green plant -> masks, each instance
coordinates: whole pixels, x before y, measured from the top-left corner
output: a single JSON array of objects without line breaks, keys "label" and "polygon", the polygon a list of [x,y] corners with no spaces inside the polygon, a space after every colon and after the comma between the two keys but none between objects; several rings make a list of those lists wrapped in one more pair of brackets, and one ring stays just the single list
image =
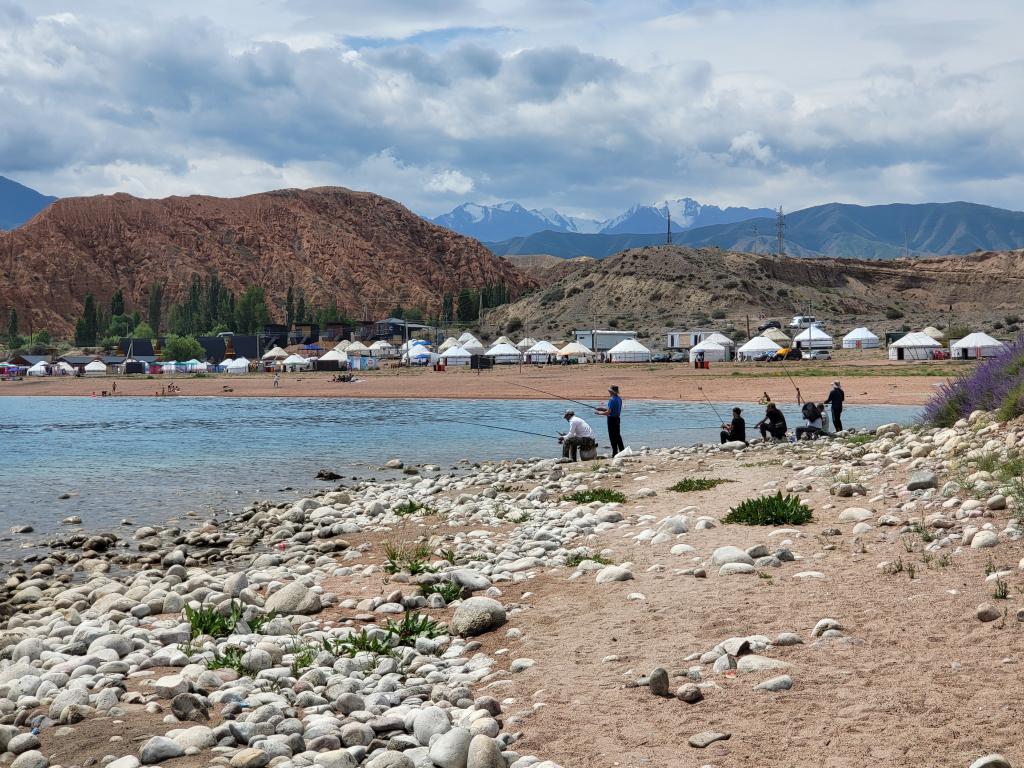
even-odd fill
[{"label": "green plant", "polygon": [[942,554],[937,558],[936,562],[939,567],[948,567],[952,562],[952,557],[948,554]]},{"label": "green plant", "polygon": [[1008,599],[1009,595],[1009,587],[1007,582],[1001,578],[997,578],[995,581],[995,588],[993,594],[994,599]]},{"label": "green plant", "polygon": [[457,555],[455,550],[450,548],[439,549],[437,553],[440,558],[451,565],[455,565],[456,563]]},{"label": "green plant", "polygon": [[319,650],[315,645],[302,642],[292,646],[289,650],[293,657],[290,667],[290,672],[292,677],[298,677],[314,663]]},{"label": "green plant", "polygon": [[389,574],[395,574],[405,570],[411,575],[419,575],[425,573],[431,573],[437,570],[427,563],[432,552],[426,544],[396,544],[387,541],[384,545],[384,552],[387,559],[384,565],[385,572]]},{"label": "green plant", "polygon": [[857,435],[852,435],[844,439],[848,445],[861,446],[869,443],[875,440],[876,436],[872,434],[859,434]]},{"label": "green plant", "polygon": [[425,596],[432,594],[439,594],[444,599],[446,604],[450,603],[461,598],[462,594],[462,587],[454,581],[447,580],[431,584],[420,585],[419,589],[420,593]]},{"label": "green plant", "polygon": [[905,536],[900,538],[906,553],[912,553],[915,551],[916,547],[915,541],[909,537]]},{"label": "green plant", "polygon": [[430,513],[423,511],[431,508],[427,505],[414,500],[409,500],[392,508],[392,512],[397,516],[409,516],[421,511],[424,515]]},{"label": "green plant", "polygon": [[909,579],[913,580],[916,576],[916,565],[912,562],[908,562],[906,568]]},{"label": "green plant", "polygon": [[273,610],[265,614],[258,614],[254,616],[246,622],[254,634],[262,634],[262,629],[277,616],[277,612]]},{"label": "green plant", "polygon": [[596,501],[604,503],[616,502],[619,503],[625,503],[626,499],[625,495],[618,491],[604,488],[596,488],[583,491],[580,491],[564,496],[562,500],[573,502],[580,504],[584,504]]},{"label": "green plant", "polygon": [[682,493],[690,492],[705,491],[710,490],[724,483],[734,482],[733,480],[716,478],[703,478],[685,478],[669,488],[669,490]]},{"label": "green plant", "polygon": [[368,630],[364,629],[358,633],[354,633],[337,641],[333,646],[332,653],[337,656],[345,655],[351,658],[361,652],[366,652],[377,655],[394,656],[394,650],[390,643],[391,633],[382,638],[375,634],[371,635]]},{"label": "green plant", "polygon": [[934,541],[935,537],[925,528],[920,523],[914,522],[910,527],[912,531],[920,536],[923,542],[928,543]]},{"label": "green plant", "polygon": [[749,525],[802,525],[813,520],[812,510],[802,502],[797,494],[784,496],[779,492],[775,495],[763,496],[746,499],[730,510],[721,522]]},{"label": "green plant", "polygon": [[991,555],[989,557],[984,570],[986,577],[991,575],[997,571],[997,569],[993,561]]},{"label": "green plant", "polygon": [[444,625],[418,612],[407,612],[400,623],[389,619],[383,629],[398,637],[398,645],[413,645],[418,637],[433,638],[444,634],[448,631]]},{"label": "green plant", "polygon": [[598,553],[592,554],[585,552],[572,552],[566,558],[566,566],[574,568],[587,559],[596,563],[604,565],[608,565],[613,562]]},{"label": "green plant", "polygon": [[231,634],[237,624],[241,621],[243,613],[243,607],[240,601],[232,601],[228,615],[221,614],[215,606],[202,605],[196,609],[186,605],[183,610],[183,618],[190,624],[190,637],[194,638],[204,635],[216,638],[223,637]]},{"label": "green plant", "polygon": [[991,473],[996,471],[1001,466],[1002,461],[998,453],[992,452],[985,452],[980,455],[974,460],[977,470]]},{"label": "green plant", "polygon": [[222,654],[215,649],[212,659],[206,663],[208,669],[213,670],[226,668],[233,669],[241,675],[246,675],[248,672],[243,663],[244,650],[235,646],[227,646]]}]

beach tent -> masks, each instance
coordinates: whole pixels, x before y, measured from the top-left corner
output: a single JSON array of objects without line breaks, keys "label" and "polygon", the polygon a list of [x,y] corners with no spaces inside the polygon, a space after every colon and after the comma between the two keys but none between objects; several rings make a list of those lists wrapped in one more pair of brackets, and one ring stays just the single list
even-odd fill
[{"label": "beach tent", "polygon": [[279,346],[275,346],[264,354],[261,359],[265,361],[283,360],[288,357],[288,353],[284,349]]},{"label": "beach tent", "polygon": [[608,352],[608,358],[612,363],[629,362],[650,362],[651,358],[651,351],[643,345],[634,339],[624,339],[612,347]]},{"label": "beach tent", "polygon": [[528,337],[521,339],[518,343],[514,344],[519,350],[525,352],[538,343],[535,339]]},{"label": "beach tent", "polygon": [[944,333],[938,329],[933,326],[929,326],[924,328],[921,332],[935,340],[940,341],[944,340]]},{"label": "beach tent", "polygon": [[297,354],[292,354],[283,360],[281,364],[287,369],[293,370],[310,368],[311,364],[309,360]]},{"label": "beach tent", "polygon": [[578,342],[574,341],[567,344],[558,352],[558,357],[571,359],[582,363],[595,357],[595,353],[587,347]]},{"label": "beach tent", "polygon": [[48,364],[44,361],[41,360],[28,368],[26,375],[31,376],[44,376],[49,375]]},{"label": "beach tent", "polygon": [[780,347],[787,347],[790,345],[791,341],[790,337],[780,329],[774,328],[768,328],[760,335],[765,338],[769,339],[780,345]]},{"label": "beach tent", "polygon": [[450,349],[455,347],[460,346],[458,340],[453,337],[447,337],[438,348],[438,353],[443,353]]},{"label": "beach tent", "polygon": [[535,343],[525,351],[525,360],[529,363],[547,363],[557,358],[559,351],[555,346],[546,340],[535,342]]},{"label": "beach tent", "polygon": [[975,332],[955,342],[951,346],[952,357],[958,359],[968,359],[993,357],[1005,351],[1008,346],[983,332]]},{"label": "beach tent", "polygon": [[750,359],[760,354],[777,352],[781,347],[773,341],[763,336],[755,336],[737,349],[738,358],[741,360]]},{"label": "beach tent", "polygon": [[458,366],[461,365],[469,365],[472,357],[472,355],[460,346],[455,345],[442,352],[439,359],[446,365]]},{"label": "beach tent", "polygon": [[879,337],[865,327],[858,327],[843,337],[842,344],[842,349],[872,349],[879,348],[880,344]]},{"label": "beach tent", "polygon": [[223,361],[223,365],[227,373],[234,374],[238,374],[247,373],[249,369],[249,360],[245,356],[231,360]]},{"label": "beach tent", "polygon": [[890,360],[929,360],[933,358],[933,353],[941,348],[941,344],[929,335],[923,332],[911,332],[889,345],[888,356]]},{"label": "beach tent", "polygon": [[84,374],[87,376],[104,376],[107,372],[107,366],[102,362],[98,360],[94,360],[84,367]]},{"label": "beach tent", "polygon": [[521,362],[521,355],[519,350],[511,344],[506,342],[497,343],[485,353],[487,357],[493,358],[495,364],[515,364]]},{"label": "beach tent", "polygon": [[371,356],[371,351],[367,346],[358,341],[352,343],[344,350],[351,360],[352,357],[356,357]]},{"label": "beach tent", "polygon": [[827,349],[831,350],[833,347],[833,339],[825,331],[818,327],[810,326],[793,338],[794,346],[799,349]]},{"label": "beach tent", "polygon": [[695,361],[700,353],[703,353],[703,359],[707,362],[723,362],[727,360],[728,351],[724,346],[716,342],[704,340],[690,349],[689,355],[689,359],[691,363]]}]

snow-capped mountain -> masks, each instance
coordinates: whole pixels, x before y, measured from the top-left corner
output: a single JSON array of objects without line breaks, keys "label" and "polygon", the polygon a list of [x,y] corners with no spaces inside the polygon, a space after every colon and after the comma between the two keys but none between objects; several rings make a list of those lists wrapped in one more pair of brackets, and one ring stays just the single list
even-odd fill
[{"label": "snow-capped mountain", "polygon": [[586,234],[653,234],[666,232],[670,212],[673,232],[682,232],[696,227],[733,223],[749,219],[775,215],[770,209],[728,208],[723,209],[713,205],[703,205],[690,198],[681,198],[652,205],[636,205],[619,215],[605,221],[567,216],[552,208],[529,210],[513,201],[491,206],[468,203],[458,206],[450,212],[433,219],[434,223],[486,242],[493,242],[534,234],[545,230]]}]

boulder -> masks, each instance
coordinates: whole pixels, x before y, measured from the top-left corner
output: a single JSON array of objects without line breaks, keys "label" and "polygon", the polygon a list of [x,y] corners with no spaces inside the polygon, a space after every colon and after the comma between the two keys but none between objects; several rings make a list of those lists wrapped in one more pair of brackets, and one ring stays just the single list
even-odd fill
[{"label": "boulder", "polygon": [[451,630],[458,635],[468,637],[479,635],[497,628],[505,624],[507,619],[505,610],[501,603],[489,598],[479,597],[472,597],[462,602],[455,611],[451,623]]},{"label": "boulder", "polygon": [[300,614],[305,615],[317,613],[323,609],[319,596],[308,587],[299,581],[293,581],[278,590],[267,599],[265,605],[267,612],[273,611],[279,614]]}]

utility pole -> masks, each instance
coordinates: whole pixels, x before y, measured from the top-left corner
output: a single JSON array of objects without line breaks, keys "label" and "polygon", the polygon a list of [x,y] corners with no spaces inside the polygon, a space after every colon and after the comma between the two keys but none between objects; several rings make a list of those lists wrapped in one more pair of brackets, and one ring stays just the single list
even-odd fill
[{"label": "utility pole", "polygon": [[785,256],[785,216],[781,204],[777,213],[776,227],[777,247],[777,254],[780,256]]},{"label": "utility pole", "polygon": [[758,229],[757,224],[753,224],[753,234],[752,251],[753,255],[757,256],[757,249]]},{"label": "utility pole", "polygon": [[667,223],[666,244],[671,245],[672,243],[671,216],[671,212],[670,209],[667,209]]}]

